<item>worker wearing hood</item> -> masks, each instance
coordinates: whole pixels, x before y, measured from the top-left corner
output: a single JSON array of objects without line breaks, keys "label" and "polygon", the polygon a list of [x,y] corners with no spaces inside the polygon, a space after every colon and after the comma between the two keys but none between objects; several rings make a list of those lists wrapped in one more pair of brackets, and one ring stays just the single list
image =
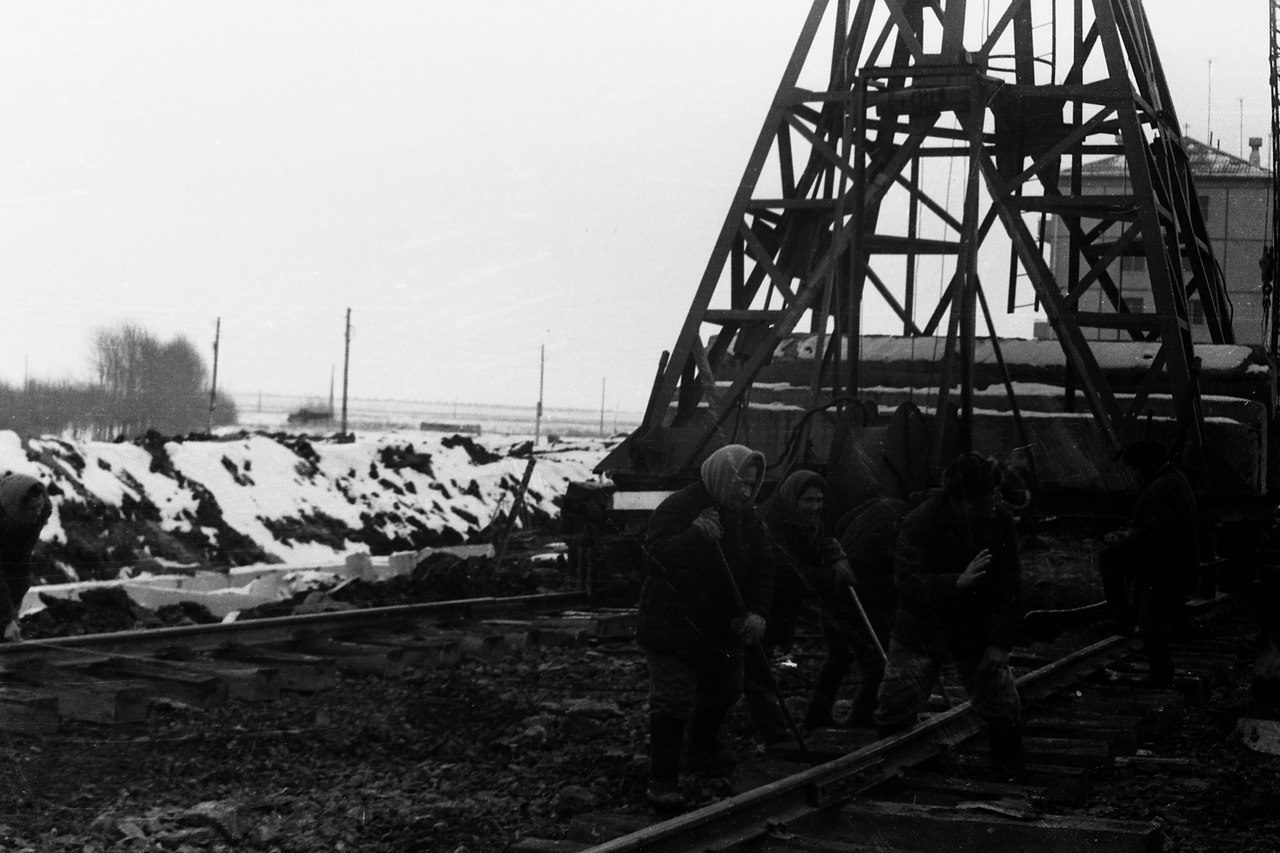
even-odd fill
[{"label": "worker wearing hood", "polygon": [[44,485],[36,478],[16,473],[6,473],[0,479],[0,595],[0,623],[3,627],[3,642],[22,639],[18,628],[18,612],[22,602],[33,581],[30,560],[32,552],[42,530],[51,513],[51,509]]},{"label": "worker wearing hood", "polygon": [[[743,648],[758,642],[764,633],[772,595],[773,569],[763,532],[751,507],[763,481],[765,461],[761,454],[739,444],[716,449],[702,464],[698,481],[670,495],[652,514],[646,540],[648,572],[641,593],[636,641],[647,652],[650,674],[650,737],[652,782],[645,795],[658,810],[679,811],[685,806],[678,785],[678,769],[685,746],[690,764],[713,772],[730,770],[735,759],[717,736],[725,716],[743,692]],[[748,615],[741,618],[739,595]]]}]

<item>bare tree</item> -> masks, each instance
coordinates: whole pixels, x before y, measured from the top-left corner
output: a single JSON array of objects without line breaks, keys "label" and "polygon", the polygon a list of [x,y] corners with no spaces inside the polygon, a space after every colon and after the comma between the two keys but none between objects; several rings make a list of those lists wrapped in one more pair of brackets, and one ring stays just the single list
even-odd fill
[{"label": "bare tree", "polygon": [[[167,434],[195,429],[204,424],[207,418],[208,370],[198,350],[187,338],[179,336],[164,344],[140,327],[130,322],[94,332],[91,347],[93,365],[104,400],[104,418],[126,433],[137,434],[151,427]],[[234,406],[224,400],[226,416],[234,423]]]}]

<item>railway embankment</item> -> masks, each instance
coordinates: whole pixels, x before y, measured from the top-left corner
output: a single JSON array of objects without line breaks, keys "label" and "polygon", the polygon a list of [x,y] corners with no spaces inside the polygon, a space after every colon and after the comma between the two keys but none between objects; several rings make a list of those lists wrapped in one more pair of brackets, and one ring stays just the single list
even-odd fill
[{"label": "railway embankment", "polygon": [[33,557],[39,584],[114,579],[121,573],[221,570],[258,564],[335,565],[358,553],[379,556],[481,540],[507,520],[531,456],[536,459],[523,500],[524,524],[535,527],[558,515],[558,503],[569,480],[586,479],[608,445],[600,440],[542,442],[534,453],[529,441],[414,431],[362,434],[350,439],[263,432],[166,438],[152,433],[138,440],[121,442],[73,441],[57,438],[21,439],[12,432],[0,431],[0,468],[37,476],[48,485],[55,509]]}]

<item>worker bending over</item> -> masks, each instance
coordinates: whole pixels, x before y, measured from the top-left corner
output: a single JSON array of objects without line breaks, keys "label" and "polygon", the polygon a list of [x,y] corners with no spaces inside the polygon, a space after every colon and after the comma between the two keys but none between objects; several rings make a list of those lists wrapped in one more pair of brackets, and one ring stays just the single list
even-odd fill
[{"label": "worker bending over", "polygon": [[0,479],[0,585],[0,618],[3,629],[0,642],[20,641],[19,612],[23,599],[33,583],[33,577],[30,565],[31,555],[43,528],[52,513],[44,485],[37,478],[17,473],[5,473]]},{"label": "worker bending over", "polygon": [[[888,648],[896,603],[894,580],[894,556],[900,525],[909,507],[905,501],[893,498],[878,498],[867,501],[845,515],[837,525],[841,544],[852,571],[853,583],[836,591],[833,607],[823,611],[822,623],[827,649],[808,708],[805,724],[810,728],[837,725],[856,727],[872,727],[878,691],[885,669],[884,650]],[[833,707],[846,674],[856,660],[859,678],[848,719],[837,721],[832,716]]]},{"label": "worker bending over", "polygon": [[996,770],[1017,776],[1023,771],[1023,750],[1019,724],[1020,701],[1008,660],[1021,614],[1020,608],[1021,572],[1013,517],[1000,501],[998,490],[1003,480],[1003,465],[973,452],[959,457],[942,472],[943,491],[909,513],[902,523],[894,558],[897,603],[885,675],[879,689],[875,720],[883,737],[915,725],[946,660],[954,661],[977,716],[986,726]]},{"label": "worker bending over", "polygon": [[853,576],[838,540],[824,535],[823,516],[826,485],[822,477],[813,471],[799,470],[789,475],[762,507],[761,514],[772,551],[774,571],[773,597],[767,629],[761,643],[764,654],[748,653],[745,659],[745,699],[757,732],[766,743],[780,742],[789,736],[788,725],[779,706],[774,675],[769,668],[771,657],[775,650],[788,648],[792,645],[798,620],[807,602],[816,602],[825,611],[831,609],[839,594],[853,582]]}]

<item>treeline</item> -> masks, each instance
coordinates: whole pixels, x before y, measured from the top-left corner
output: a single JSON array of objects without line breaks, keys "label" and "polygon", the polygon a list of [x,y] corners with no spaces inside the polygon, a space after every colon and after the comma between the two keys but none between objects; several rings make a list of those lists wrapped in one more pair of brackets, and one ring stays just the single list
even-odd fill
[{"label": "treeline", "polygon": [[[0,428],[12,430],[23,436],[71,434],[97,440],[137,437],[152,429],[165,435],[204,431],[209,426],[209,372],[200,354],[186,338],[180,336],[164,343],[136,325],[127,323],[94,332],[90,345],[94,381],[28,381],[22,388],[0,382]],[[238,419],[233,400],[218,393],[213,410],[213,426],[236,424]]]}]

